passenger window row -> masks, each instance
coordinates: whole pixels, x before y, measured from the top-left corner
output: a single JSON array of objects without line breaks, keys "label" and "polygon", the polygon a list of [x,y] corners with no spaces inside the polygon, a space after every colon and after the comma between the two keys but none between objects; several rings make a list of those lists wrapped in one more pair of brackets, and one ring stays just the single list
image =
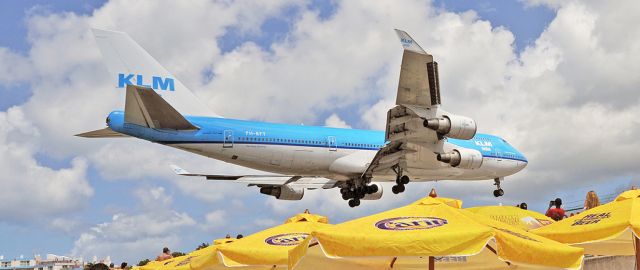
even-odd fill
[{"label": "passenger window row", "polygon": [[[264,142],[275,142],[290,143],[294,143],[322,145],[327,145],[327,142],[323,141],[309,140],[304,140],[286,139],[276,138],[254,137],[239,137],[238,140],[241,141]],[[345,143],[344,146],[361,147],[378,148],[382,147],[381,145],[371,144],[363,144],[349,143]]]}]

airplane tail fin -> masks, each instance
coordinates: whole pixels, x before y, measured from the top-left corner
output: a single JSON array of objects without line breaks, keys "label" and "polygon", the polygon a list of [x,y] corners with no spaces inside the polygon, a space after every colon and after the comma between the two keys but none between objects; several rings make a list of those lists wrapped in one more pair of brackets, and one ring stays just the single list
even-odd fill
[{"label": "airplane tail fin", "polygon": [[[139,45],[124,32],[111,31],[95,29],[92,29],[96,41],[108,69],[115,83],[117,88],[124,90],[129,85],[136,85],[145,88],[150,88],[161,94],[156,97],[163,100],[168,104],[183,115],[204,116],[216,116],[205,106],[199,102],[198,98]],[[146,105],[156,105],[156,98],[155,101]],[[128,96],[129,91],[126,91]]]}]

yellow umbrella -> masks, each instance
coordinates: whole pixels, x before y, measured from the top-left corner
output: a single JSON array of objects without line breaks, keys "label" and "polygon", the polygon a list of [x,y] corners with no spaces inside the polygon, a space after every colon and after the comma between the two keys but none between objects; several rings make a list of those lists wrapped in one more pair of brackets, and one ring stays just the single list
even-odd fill
[{"label": "yellow umbrella", "polygon": [[640,190],[629,190],[622,193],[616,197],[615,201],[621,201],[623,200],[636,198],[640,197]]},{"label": "yellow umbrella", "polygon": [[218,265],[218,260],[216,252],[219,247],[237,240],[234,238],[215,239],[212,245],[208,246],[208,247],[193,251],[185,255],[162,261],[150,261],[147,265],[135,268],[141,270],[187,270],[204,269],[205,266],[210,265]]},{"label": "yellow umbrella", "polygon": [[[427,197],[413,204],[318,230],[313,232],[313,240],[319,244],[315,247],[311,239],[305,240],[313,246],[302,245],[290,252],[290,267],[300,269],[313,269],[313,263],[325,262],[329,265],[333,259],[337,259],[355,269],[359,267],[375,269],[402,268],[400,269],[425,268],[428,264],[430,269],[501,269],[513,267],[514,264],[520,266],[532,265],[561,268],[580,268],[583,254],[582,249],[567,246],[524,231],[506,224],[449,206],[440,200]],[[321,252],[322,257],[313,256],[313,252]]]},{"label": "yellow umbrella", "polygon": [[278,268],[286,268],[288,264],[288,252],[301,243],[315,230],[332,226],[328,224],[328,220],[325,216],[314,215],[307,213],[302,213],[286,220],[284,224],[256,233],[219,248],[218,253],[222,261],[223,265],[232,267],[239,266],[256,266]]},{"label": "yellow umbrella", "polygon": [[508,224],[527,231],[554,223],[554,220],[538,212],[526,210],[513,206],[482,206],[467,208],[465,210]]},{"label": "yellow umbrella", "polygon": [[639,252],[640,240],[637,238],[640,232],[640,191],[632,190],[623,193],[617,197],[615,201],[585,211],[579,214],[547,226],[531,231],[533,233],[564,243],[575,245],[584,248],[586,254],[601,255],[623,255],[636,256],[637,260],[640,260]]}]

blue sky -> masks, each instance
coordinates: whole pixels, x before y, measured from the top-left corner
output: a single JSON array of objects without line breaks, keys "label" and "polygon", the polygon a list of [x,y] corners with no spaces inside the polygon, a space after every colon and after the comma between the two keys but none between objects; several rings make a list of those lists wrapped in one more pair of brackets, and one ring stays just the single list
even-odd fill
[{"label": "blue sky", "polygon": [[[163,187],[173,199],[172,208],[179,212],[185,212],[199,221],[210,211],[224,206],[227,202],[207,203],[179,191],[173,182],[146,177],[136,181],[112,180],[103,178],[95,164],[89,164],[88,179],[95,193],[75,211],[57,216],[56,218],[72,220],[76,223],[74,231],[62,232],[47,225],[49,217],[4,222],[0,221],[0,254],[6,257],[29,256],[34,253],[68,254],[81,231],[98,224],[109,221],[114,214],[123,212],[133,214],[145,211],[135,194],[137,190]],[[527,7],[520,1],[470,1],[456,0],[450,1],[436,0],[433,5],[444,10],[456,12],[475,11],[480,19],[490,21],[493,26],[503,26],[515,35],[515,52],[520,53],[534,42],[555,17],[556,11],[543,6]],[[26,22],[29,14],[71,12],[84,15],[92,14],[93,10],[102,6],[104,1],[5,1],[0,3],[0,46],[25,56],[29,54],[32,45],[29,41]],[[212,231],[199,231],[183,235],[184,239],[174,250],[186,251],[202,242],[209,242],[214,238],[222,237],[227,233],[240,233],[247,234],[257,229],[247,225],[257,218],[280,220],[291,213],[304,210],[298,204],[287,202],[290,212],[277,214],[275,218],[272,212],[266,210],[267,198],[259,194],[253,189],[246,188],[251,195],[243,197],[245,208],[233,213],[233,223]],[[267,18],[262,24],[258,33],[241,34],[237,31],[230,31],[216,40],[223,55],[248,42],[253,42],[266,51],[271,50],[271,45],[286,38],[300,14],[300,7],[287,8],[279,16]],[[0,110],[23,104],[31,97],[30,85],[26,82],[8,85],[0,84]],[[556,193],[569,202],[578,201],[590,189],[610,192],[621,186],[631,183],[627,178],[614,179],[615,184],[582,185],[578,184],[574,190]],[[313,0],[307,8],[317,11],[321,19],[327,19],[334,15],[337,4],[332,1]],[[360,111],[342,107],[337,112],[346,122],[354,127],[363,128],[367,126],[360,117]],[[55,169],[69,166],[71,158],[52,157],[44,153],[38,153],[36,157],[39,163]],[[542,210],[549,198],[541,198],[540,202],[528,202],[533,209]],[[319,124],[333,112],[321,111],[316,122],[307,124]],[[402,199],[407,202],[422,196],[422,192],[412,192]],[[347,214],[341,213],[331,221],[342,222]],[[337,196],[337,190],[327,191],[328,196]],[[465,201],[466,206],[475,205],[476,201]],[[322,213],[332,217],[332,213]],[[26,212],[31,209],[19,209]],[[364,212],[355,215],[368,214]]]}]

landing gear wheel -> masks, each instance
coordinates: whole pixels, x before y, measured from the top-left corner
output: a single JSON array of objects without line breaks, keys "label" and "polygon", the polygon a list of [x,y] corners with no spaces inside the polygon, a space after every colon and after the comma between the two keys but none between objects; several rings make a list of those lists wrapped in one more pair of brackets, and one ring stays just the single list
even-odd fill
[{"label": "landing gear wheel", "polygon": [[397,185],[395,185],[392,187],[392,191],[394,194],[398,194],[404,192],[405,190],[405,186],[401,184]]},{"label": "landing gear wheel", "polygon": [[348,205],[353,208],[354,207],[356,207],[356,204],[354,199],[348,201]]},{"label": "landing gear wheel", "polygon": [[377,192],[378,192],[378,186],[376,185],[369,185],[371,186],[367,186],[367,194],[373,194]]},{"label": "landing gear wheel", "polygon": [[410,182],[410,178],[406,175],[402,176],[399,180],[399,184],[401,184],[405,185],[409,183]]},{"label": "landing gear wheel", "polygon": [[352,199],[348,201],[349,206],[352,207],[352,208],[360,205],[360,200],[358,199]]},{"label": "landing gear wheel", "polygon": [[348,196],[348,193],[343,193],[342,195],[342,199],[345,200],[349,200],[350,198],[350,196]]},{"label": "landing gear wheel", "polygon": [[494,190],[493,194],[495,197],[499,197],[504,195],[504,191],[501,189],[500,185],[503,178],[495,178],[494,181],[494,185],[496,186],[496,190]]}]

